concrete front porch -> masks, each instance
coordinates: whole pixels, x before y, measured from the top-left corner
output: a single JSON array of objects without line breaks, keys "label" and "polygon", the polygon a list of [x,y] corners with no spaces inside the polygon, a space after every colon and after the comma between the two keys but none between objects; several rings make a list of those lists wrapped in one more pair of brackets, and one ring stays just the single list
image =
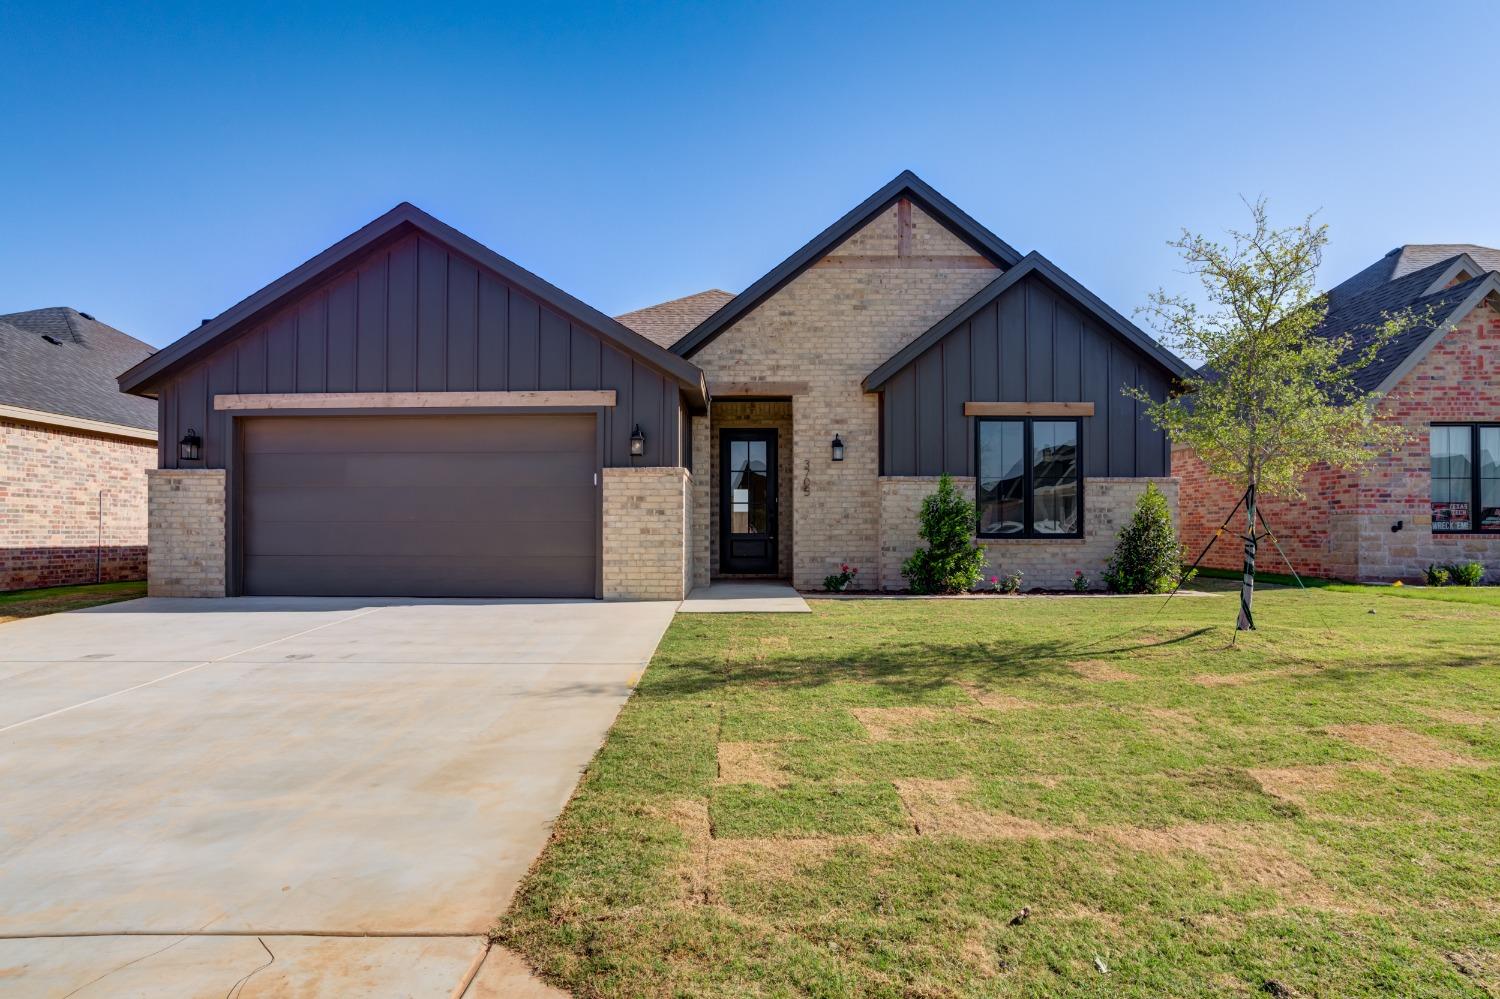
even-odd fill
[{"label": "concrete front porch", "polygon": [[810,613],[810,608],[800,594],[792,587],[784,582],[771,580],[726,580],[720,579],[709,585],[697,587],[678,608],[678,613]]}]

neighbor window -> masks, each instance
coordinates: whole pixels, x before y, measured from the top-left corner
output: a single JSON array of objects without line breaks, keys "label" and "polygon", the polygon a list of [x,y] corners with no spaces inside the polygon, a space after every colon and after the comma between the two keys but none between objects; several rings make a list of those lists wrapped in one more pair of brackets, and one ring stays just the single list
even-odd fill
[{"label": "neighbor window", "polygon": [[1073,420],[1011,419],[979,419],[977,426],[977,477],[978,535],[986,537],[1079,537],[1082,533],[1082,499],[1079,454],[1079,421]]},{"label": "neighbor window", "polygon": [[1432,531],[1440,533],[1500,532],[1500,425],[1453,424],[1432,426],[1430,431]]}]

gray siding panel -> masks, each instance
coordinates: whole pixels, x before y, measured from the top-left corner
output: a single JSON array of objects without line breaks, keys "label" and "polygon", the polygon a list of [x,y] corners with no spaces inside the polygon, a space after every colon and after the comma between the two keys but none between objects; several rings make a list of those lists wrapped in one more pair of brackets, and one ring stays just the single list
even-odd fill
[{"label": "gray siding panel", "polygon": [[388,255],[380,254],[360,268],[357,274],[356,339],[356,391],[386,391],[387,365],[387,289]]},{"label": "gray siding panel", "polygon": [[973,474],[974,419],[962,415],[966,401],[1023,402],[1094,402],[1095,415],[1081,420],[1085,475],[1093,476],[1155,476],[1167,474],[1169,450],[1165,436],[1150,423],[1142,405],[1120,393],[1124,385],[1140,385],[1160,400],[1169,389],[1169,375],[1132,345],[1089,317],[1045,280],[1033,274],[928,349],[888,381],[882,393],[882,452],[884,475]]},{"label": "gray siding panel", "polygon": [[327,337],[326,378],[327,392],[350,392],[355,390],[356,351],[357,347],[356,332],[358,281],[356,276],[351,275],[336,282],[329,290],[327,305]]},{"label": "gray siding panel", "polygon": [[[257,317],[202,361],[158,386],[162,467],[179,467],[176,442],[190,426],[204,436],[204,459],[195,467],[225,467],[229,460],[228,420],[211,410],[213,395],[243,393],[611,389],[617,393],[617,409],[605,413],[606,466],[675,465],[682,461],[684,417],[676,381],[504,281],[498,274],[428,238],[409,234],[374,250],[267,316]],[[649,441],[645,458],[632,460],[628,454],[630,432],[638,422]]]}]

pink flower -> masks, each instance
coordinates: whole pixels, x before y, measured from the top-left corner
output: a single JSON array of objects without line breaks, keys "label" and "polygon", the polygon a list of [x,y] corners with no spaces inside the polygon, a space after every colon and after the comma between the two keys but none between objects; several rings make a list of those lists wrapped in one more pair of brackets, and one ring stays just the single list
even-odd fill
[{"label": "pink flower", "polygon": [[993,583],[997,583],[999,580],[999,576],[992,576],[989,580]]}]

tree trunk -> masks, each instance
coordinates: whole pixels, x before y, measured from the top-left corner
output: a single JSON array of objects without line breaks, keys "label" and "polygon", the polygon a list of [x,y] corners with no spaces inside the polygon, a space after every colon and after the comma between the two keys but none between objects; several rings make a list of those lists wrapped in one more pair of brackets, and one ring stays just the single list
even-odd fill
[{"label": "tree trunk", "polygon": [[1246,491],[1247,529],[1244,547],[1244,561],[1239,614],[1236,629],[1240,631],[1255,630],[1252,612],[1254,589],[1255,563],[1257,545],[1255,528],[1256,522],[1256,487],[1253,482]]}]

